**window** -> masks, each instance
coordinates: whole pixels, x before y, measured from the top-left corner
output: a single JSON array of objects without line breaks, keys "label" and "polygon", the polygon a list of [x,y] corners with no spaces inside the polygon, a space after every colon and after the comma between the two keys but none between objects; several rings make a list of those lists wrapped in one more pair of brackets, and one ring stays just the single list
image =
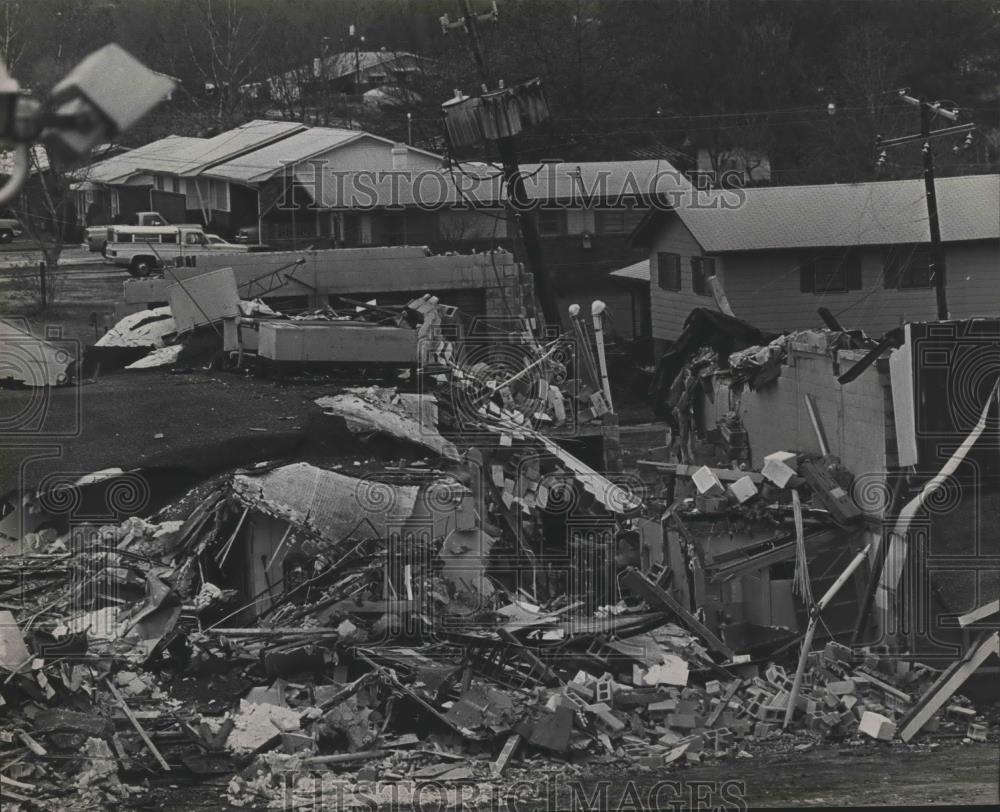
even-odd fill
[{"label": "window", "polygon": [[884,287],[896,289],[918,289],[933,287],[932,254],[927,246],[908,245],[910,246],[893,246],[886,251],[883,262],[884,274]]},{"label": "window", "polygon": [[715,275],[715,259],[710,257],[691,257],[692,277],[692,289],[695,294],[705,296],[711,296],[712,293],[707,282],[708,277]]},{"label": "window", "polygon": [[861,269],[859,252],[850,249],[842,252],[830,252],[817,255],[808,255],[800,259],[800,291],[819,294],[843,292],[861,289]]},{"label": "window", "polygon": [[678,254],[662,252],[657,254],[657,275],[658,285],[662,290],[677,291],[681,291],[681,274],[680,257]]},{"label": "window", "polygon": [[168,234],[163,234],[161,238],[161,243],[170,243],[172,244],[177,242],[177,237],[176,233],[170,233]]},{"label": "window", "polygon": [[540,236],[558,236],[566,233],[566,214],[564,210],[550,209],[539,209],[538,214],[537,225]]},{"label": "window", "polygon": [[626,230],[626,212],[620,208],[616,210],[599,210],[595,211],[595,228],[598,233],[624,233]]}]

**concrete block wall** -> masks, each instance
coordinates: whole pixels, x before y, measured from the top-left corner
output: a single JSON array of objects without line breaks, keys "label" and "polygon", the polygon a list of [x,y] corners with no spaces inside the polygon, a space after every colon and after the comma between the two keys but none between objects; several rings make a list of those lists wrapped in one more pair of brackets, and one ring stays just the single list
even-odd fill
[{"label": "concrete block wall", "polygon": [[[841,385],[836,379],[864,354],[841,351],[836,358],[820,353],[792,350],[779,378],[759,392],[746,389],[738,395],[730,393],[728,374],[715,376],[715,403],[704,402],[704,427],[711,428],[731,410],[738,412],[748,434],[752,466],[759,468],[766,454],[780,450],[820,454],[820,447],[805,402],[806,394],[812,398],[831,453],[839,457],[856,478],[865,478],[857,487],[869,486],[874,494],[883,495],[887,466],[893,461],[886,453],[890,446],[892,415],[887,376],[874,365],[849,384]],[[868,516],[880,519],[882,510],[871,509]]]}]

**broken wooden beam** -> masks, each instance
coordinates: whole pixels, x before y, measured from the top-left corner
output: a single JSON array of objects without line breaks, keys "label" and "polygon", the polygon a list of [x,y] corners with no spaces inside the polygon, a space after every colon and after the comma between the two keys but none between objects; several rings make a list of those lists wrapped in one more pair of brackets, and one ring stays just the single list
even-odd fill
[{"label": "broken wooden beam", "polygon": [[383,749],[375,750],[362,751],[351,753],[345,753],[306,757],[300,760],[303,766],[313,766],[337,764],[371,760],[384,757],[391,755],[392,751]]},{"label": "broken wooden beam", "polygon": [[134,715],[122,695],[115,686],[110,678],[104,678],[107,686],[122,710],[150,752],[165,771],[170,771],[171,768]]},{"label": "broken wooden beam", "polygon": [[720,699],[718,706],[711,712],[704,725],[707,730],[714,726],[742,684],[742,680],[737,679],[730,684],[726,692]]},{"label": "broken wooden beam", "polygon": [[[688,465],[677,463],[670,463],[654,460],[644,460],[637,461],[638,465],[654,468],[665,473],[674,473],[680,476],[690,477],[703,466]],[[710,468],[717,478],[724,482],[734,482],[747,476],[756,484],[764,483],[764,478],[759,472],[735,470],[723,468]]]},{"label": "broken wooden beam", "polygon": [[1000,612],[1000,599],[997,599],[958,617],[957,620],[959,627],[965,628],[981,621],[992,617]]},{"label": "broken wooden beam", "polygon": [[505,769],[509,761],[513,756],[523,740],[522,735],[514,733],[508,738],[497,758],[491,765],[491,776],[494,778],[500,777]]},{"label": "broken wooden beam", "polygon": [[979,637],[974,645],[942,673],[932,686],[904,716],[899,724],[899,735],[902,740],[907,742],[915,736],[938,710],[942,707],[991,654],[1000,656],[1000,632],[995,631],[991,634],[985,634]]},{"label": "broken wooden beam", "polygon": [[730,660],[734,653],[726,644],[667,592],[639,571],[630,567],[622,576],[622,582],[631,589],[643,597],[646,602],[664,608],[677,617],[685,627],[703,639],[710,649]]}]

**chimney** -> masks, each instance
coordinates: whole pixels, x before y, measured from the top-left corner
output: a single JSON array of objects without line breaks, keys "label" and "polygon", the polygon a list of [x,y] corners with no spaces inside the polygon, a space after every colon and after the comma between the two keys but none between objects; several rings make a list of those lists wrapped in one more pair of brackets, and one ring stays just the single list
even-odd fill
[{"label": "chimney", "polygon": [[398,142],[393,145],[391,153],[392,155],[392,166],[393,170],[403,170],[408,169],[409,158],[407,145]]}]

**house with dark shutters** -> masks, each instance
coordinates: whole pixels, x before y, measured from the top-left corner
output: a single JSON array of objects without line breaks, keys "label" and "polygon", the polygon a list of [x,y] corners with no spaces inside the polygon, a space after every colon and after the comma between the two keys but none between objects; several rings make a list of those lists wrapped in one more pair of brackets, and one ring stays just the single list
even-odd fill
[{"label": "house with dark shutters", "polygon": [[[609,328],[620,340],[642,338],[644,319],[635,317],[632,295],[607,274],[628,260],[642,260],[643,249],[629,246],[629,236],[654,205],[668,208],[688,195],[692,184],[666,160],[647,160],[592,162],[551,162],[521,165],[526,195],[535,217],[544,260],[562,314],[575,302],[588,308],[593,299],[605,300],[614,323]],[[338,173],[335,166],[320,172],[306,163],[294,175],[299,188],[313,200],[311,207],[335,213],[343,221],[344,246],[427,245],[432,251],[465,253],[502,247],[520,255],[520,232],[507,221],[506,190],[499,166],[466,162],[432,171]]]},{"label": "house with dark shutters", "polygon": [[[657,345],[677,338],[691,309],[717,306],[706,278],[716,274],[736,315],[764,330],[795,330],[823,326],[816,309],[826,307],[846,326],[878,335],[906,321],[936,320],[936,300],[930,264],[930,242],[924,183],[921,179],[851,184],[773,187],[697,192],[672,210],[651,210],[632,234],[631,243],[648,251],[647,265],[639,270],[648,277],[651,333]],[[937,193],[941,235],[947,270],[945,290],[952,319],[1000,313],[1000,175],[979,175],[937,179]]]}]

